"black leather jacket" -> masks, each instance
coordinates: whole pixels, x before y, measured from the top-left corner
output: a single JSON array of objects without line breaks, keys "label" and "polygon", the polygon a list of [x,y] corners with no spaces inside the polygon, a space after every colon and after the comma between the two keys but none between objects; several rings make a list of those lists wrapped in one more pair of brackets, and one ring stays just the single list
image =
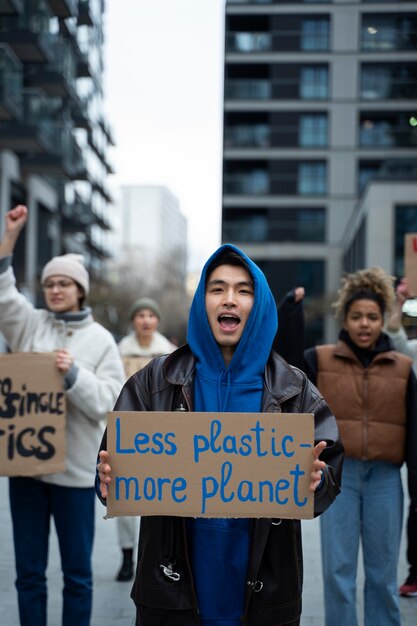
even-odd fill
[{"label": "black leather jacket", "polygon": [[[165,516],[141,517],[137,572],[131,595],[137,607],[137,626],[198,626],[200,622],[187,549],[185,518]],[[298,625],[301,613],[302,569],[302,556],[300,522],[296,520],[263,519],[251,521],[251,537],[244,616],[240,619],[245,626],[262,626]],[[265,370],[265,383],[262,406],[262,412],[313,413],[315,417],[315,441],[327,440],[328,445],[321,457],[327,464],[322,487],[315,494],[315,515],[322,513],[333,501],[339,492],[343,455],[343,450],[334,416],[320,394],[301,371],[290,366],[272,351]],[[193,410],[193,391],[194,357],[186,344],[167,357],[158,357],[128,380],[121,392],[114,410],[129,411]],[[101,447],[106,450],[106,432]]]}]

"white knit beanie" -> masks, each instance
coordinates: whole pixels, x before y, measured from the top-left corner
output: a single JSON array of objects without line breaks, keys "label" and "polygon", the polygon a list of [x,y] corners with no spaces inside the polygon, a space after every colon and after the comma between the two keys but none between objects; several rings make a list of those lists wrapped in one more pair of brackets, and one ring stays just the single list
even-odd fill
[{"label": "white knit beanie", "polygon": [[43,284],[49,277],[56,275],[61,275],[71,278],[79,284],[83,289],[86,296],[89,292],[89,276],[84,264],[84,259],[82,255],[78,254],[69,253],[64,255],[54,257],[44,266],[41,277],[41,283]]}]

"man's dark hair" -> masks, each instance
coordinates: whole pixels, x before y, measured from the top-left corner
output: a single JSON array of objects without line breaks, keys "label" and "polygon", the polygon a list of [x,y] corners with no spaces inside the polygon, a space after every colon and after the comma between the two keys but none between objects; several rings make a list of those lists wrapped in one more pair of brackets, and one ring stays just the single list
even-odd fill
[{"label": "man's dark hair", "polygon": [[242,267],[252,276],[249,265],[246,260],[235,251],[230,249],[226,249],[217,256],[207,268],[206,277],[206,285],[213,271],[218,267],[224,265],[229,265]]}]

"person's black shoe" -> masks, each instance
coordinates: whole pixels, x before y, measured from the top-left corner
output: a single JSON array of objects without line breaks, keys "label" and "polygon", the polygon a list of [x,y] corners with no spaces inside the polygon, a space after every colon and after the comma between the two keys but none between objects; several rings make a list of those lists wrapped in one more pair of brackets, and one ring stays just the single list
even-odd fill
[{"label": "person's black shoe", "polygon": [[126,582],[132,580],[134,572],[133,569],[133,549],[123,549],[123,561],[120,569],[116,577],[116,581],[121,582]]},{"label": "person's black shoe", "polygon": [[400,586],[399,591],[400,595],[406,597],[417,597],[417,577],[410,574],[402,585]]}]

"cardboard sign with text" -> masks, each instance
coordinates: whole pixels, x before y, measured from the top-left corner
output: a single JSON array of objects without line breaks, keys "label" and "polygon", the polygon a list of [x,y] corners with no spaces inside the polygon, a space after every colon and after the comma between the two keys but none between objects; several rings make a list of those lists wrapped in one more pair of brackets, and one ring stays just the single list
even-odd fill
[{"label": "cardboard sign with text", "polygon": [[150,361],[152,357],[146,356],[123,356],[122,359],[125,370],[126,378],[128,378],[147,365]]},{"label": "cardboard sign with text", "polygon": [[66,400],[63,384],[63,377],[55,366],[56,355],[52,353],[17,353],[0,355],[0,476],[32,476],[65,471],[65,444]]},{"label": "cardboard sign with text", "polygon": [[405,278],[407,279],[410,291],[410,295],[413,297],[417,297],[417,233],[405,233],[404,248],[404,270]]},{"label": "cardboard sign with text", "polygon": [[249,413],[201,413],[177,412],[112,412],[108,414],[107,429],[107,448],[109,453],[112,476],[107,502],[108,516],[141,515],[169,515],[189,517],[271,517],[297,519],[313,518],[313,494],[309,491],[314,435],[314,416],[309,414]]}]

